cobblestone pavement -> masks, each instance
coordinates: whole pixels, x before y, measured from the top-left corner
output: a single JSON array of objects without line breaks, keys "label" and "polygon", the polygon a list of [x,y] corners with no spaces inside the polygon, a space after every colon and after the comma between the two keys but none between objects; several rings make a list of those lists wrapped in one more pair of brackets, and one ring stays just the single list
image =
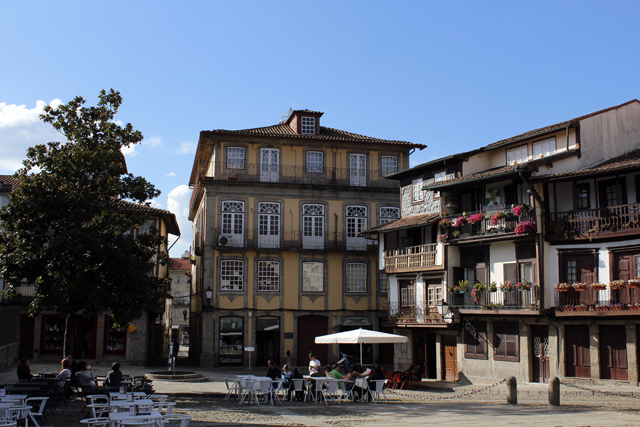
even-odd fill
[{"label": "cobblestone pavement", "polygon": [[[198,368],[186,369],[201,373],[210,379],[205,382],[192,382],[186,383],[155,380],[153,385],[156,392],[166,394],[177,403],[175,412],[190,414],[193,418],[190,426],[198,427],[219,426],[307,426],[311,427],[392,426],[440,425],[509,426],[516,424],[522,426],[640,426],[640,388],[628,385],[587,386],[591,389],[628,396],[608,395],[561,386],[561,407],[549,407],[547,384],[518,384],[518,405],[506,405],[506,385],[502,384],[479,393],[461,396],[485,388],[485,385],[457,385],[423,381],[423,390],[404,390],[398,393],[388,391],[389,404],[375,404],[347,403],[326,405],[300,402],[286,402],[281,405],[238,405],[236,400],[223,401],[226,390],[223,378],[239,373],[263,375],[263,368],[250,371],[242,368],[206,370]],[[57,415],[48,415],[48,423],[42,424],[57,427],[79,426],[79,420],[89,415],[82,400],[73,400],[66,407],[60,404]],[[124,374],[139,375],[156,371],[152,368],[124,366]],[[57,372],[59,366],[33,363],[31,372]],[[16,382],[15,370],[0,372],[0,383]],[[105,365],[101,366],[90,363],[98,373],[104,375],[110,368]],[[452,399],[441,398],[458,396]]]}]

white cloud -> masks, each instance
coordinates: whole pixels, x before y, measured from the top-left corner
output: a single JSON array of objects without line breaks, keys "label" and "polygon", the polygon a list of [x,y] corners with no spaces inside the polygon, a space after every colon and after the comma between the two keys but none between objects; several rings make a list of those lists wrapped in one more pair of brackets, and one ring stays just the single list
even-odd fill
[{"label": "white cloud", "polygon": [[192,191],[187,185],[180,185],[172,190],[168,195],[167,205],[167,209],[175,215],[179,225],[181,234],[180,240],[178,242],[171,251],[174,257],[178,256],[190,247],[192,239],[192,234],[191,223],[188,218],[189,212],[189,207]]},{"label": "white cloud", "polygon": [[137,153],[136,146],[132,144],[128,147],[123,146],[121,149],[122,154],[128,157],[132,157],[136,155]]},{"label": "white cloud", "polygon": [[153,136],[148,138],[143,139],[142,144],[146,146],[155,147],[162,145],[162,139],[158,137]]},{"label": "white cloud", "polygon": [[[32,110],[23,105],[0,103],[0,144],[2,151],[0,158],[0,174],[11,174],[22,167],[22,162],[26,157],[26,149],[39,144],[43,144],[53,141],[64,141],[65,137],[48,124],[43,123],[39,118],[46,103],[40,99]],[[54,108],[62,104],[58,98],[48,104]]]},{"label": "white cloud", "polygon": [[182,142],[181,144],[180,153],[187,154],[191,154],[196,152],[197,144],[192,142]]},{"label": "white cloud", "polygon": [[173,171],[171,172],[166,175],[167,177],[176,176],[176,175]]}]

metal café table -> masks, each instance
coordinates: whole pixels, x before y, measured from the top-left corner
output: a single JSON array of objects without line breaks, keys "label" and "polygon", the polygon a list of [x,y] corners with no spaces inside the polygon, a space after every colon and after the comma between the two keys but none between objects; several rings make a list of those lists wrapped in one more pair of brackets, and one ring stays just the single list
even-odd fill
[{"label": "metal caf\u00e9 table", "polygon": [[26,399],[31,396],[25,394],[7,394],[3,397],[0,397],[0,401],[9,400],[18,400],[20,401],[20,405],[25,405],[26,403]]},{"label": "metal caf\u00e9 table", "polygon": [[127,409],[133,406],[135,407],[152,408],[155,403],[150,399],[134,399],[133,401],[121,400],[117,400],[111,401],[110,405],[112,409],[116,409],[119,413],[122,408]]},{"label": "metal caf\u00e9 table", "polygon": [[151,411],[150,414],[138,415],[132,415],[127,411],[123,412],[113,412],[109,413],[109,420],[113,427],[115,427],[119,421],[129,420],[141,422],[145,420],[154,420],[157,422],[163,419],[162,414],[158,411]]},{"label": "metal caf\u00e9 table", "polygon": [[6,414],[6,410],[16,404],[16,402],[10,401],[4,402],[6,401],[0,401],[0,420],[4,420],[6,417],[5,412]]},{"label": "metal caf\u00e9 table", "polygon": [[[109,396],[111,401],[113,401],[126,400],[127,398],[128,393],[110,392],[109,391]],[[133,392],[134,400],[144,398],[148,395],[144,392]]]}]

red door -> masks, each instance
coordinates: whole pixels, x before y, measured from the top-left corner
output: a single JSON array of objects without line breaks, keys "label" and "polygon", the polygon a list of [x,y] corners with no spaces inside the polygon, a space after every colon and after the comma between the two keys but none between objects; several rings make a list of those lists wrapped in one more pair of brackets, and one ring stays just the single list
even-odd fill
[{"label": "red door", "polygon": [[628,381],[628,367],[627,362],[626,339],[625,327],[621,325],[619,326],[600,326],[600,353],[601,379],[610,379]]},{"label": "red door", "polygon": [[578,377],[591,378],[590,366],[589,327],[586,325],[565,325],[565,375],[568,377]]},{"label": "red door", "polygon": [[297,349],[297,365],[301,367],[307,366],[309,362],[308,354],[312,351],[323,366],[328,364],[328,344],[315,344],[315,337],[328,334],[328,318],[324,316],[314,315],[307,316],[302,316],[298,318],[298,329],[297,338],[298,342]]},{"label": "red door", "polygon": [[544,325],[532,325],[532,382],[548,383],[549,377],[549,349],[548,326]]}]

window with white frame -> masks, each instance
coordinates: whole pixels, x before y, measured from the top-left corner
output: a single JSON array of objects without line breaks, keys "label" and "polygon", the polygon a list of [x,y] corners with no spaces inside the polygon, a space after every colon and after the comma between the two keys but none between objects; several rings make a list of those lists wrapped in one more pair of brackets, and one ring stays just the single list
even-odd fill
[{"label": "window with white frame", "polygon": [[380,210],[380,215],[379,224],[383,224],[394,220],[400,217],[400,209],[396,207],[381,207]]},{"label": "window with white frame", "polygon": [[401,288],[401,306],[404,307],[411,307],[415,306],[415,289],[413,285],[412,285],[405,287]]},{"label": "window with white frame", "polygon": [[412,181],[412,202],[415,203],[422,202],[424,198],[422,187],[423,179],[421,178]]},{"label": "window with white frame", "polygon": [[640,277],[640,256],[636,256],[634,257],[635,261],[635,276],[633,277]]},{"label": "window with white frame", "polygon": [[222,260],[220,269],[221,275],[220,289],[223,291],[243,291],[244,273],[244,262],[239,260]]},{"label": "window with white frame", "polygon": [[382,293],[388,293],[390,285],[389,276],[385,273],[379,273],[378,277],[379,285],[379,292]]},{"label": "window with white frame", "polygon": [[323,158],[325,153],[316,151],[306,151],[306,172],[311,173],[323,173]]},{"label": "window with white frame", "polygon": [[442,286],[430,286],[428,289],[428,306],[432,307],[436,307],[438,302],[442,301],[443,299],[443,290]]},{"label": "window with white frame", "polygon": [[506,151],[507,165],[511,165],[528,161],[528,153],[527,144],[519,147],[512,149]]},{"label": "window with white frame", "polygon": [[301,133],[304,134],[315,134],[315,117],[302,117],[301,120]]},{"label": "window with white frame", "polygon": [[[434,181],[435,183],[445,181],[446,179],[446,171],[439,171],[441,172],[436,172],[434,175]],[[434,198],[439,198],[440,196],[440,192],[438,191],[434,191]]]},{"label": "window with white frame", "polygon": [[227,169],[244,169],[245,155],[245,148],[241,147],[227,147]]},{"label": "window with white frame", "polygon": [[150,232],[151,228],[151,227],[155,225],[155,220],[151,219],[149,219],[139,226],[139,234],[146,234]]},{"label": "window with white frame", "polygon": [[366,292],[366,264],[362,263],[346,263],[346,292]]},{"label": "window with white frame", "polygon": [[323,263],[319,262],[303,262],[303,291],[308,292],[323,292]]},{"label": "window with white frame", "polygon": [[398,172],[398,160],[397,156],[381,156],[381,163],[382,175],[383,177]]},{"label": "window with white frame", "polygon": [[277,261],[258,261],[258,292],[279,292],[280,274],[280,263]]},{"label": "window with white frame", "polygon": [[545,157],[550,156],[556,153],[556,142],[555,137],[532,143],[533,159],[536,159]]},{"label": "window with white frame", "polygon": [[240,246],[243,242],[244,220],[244,203],[236,201],[226,201],[222,203],[222,235],[226,240],[226,244],[233,246]]}]

